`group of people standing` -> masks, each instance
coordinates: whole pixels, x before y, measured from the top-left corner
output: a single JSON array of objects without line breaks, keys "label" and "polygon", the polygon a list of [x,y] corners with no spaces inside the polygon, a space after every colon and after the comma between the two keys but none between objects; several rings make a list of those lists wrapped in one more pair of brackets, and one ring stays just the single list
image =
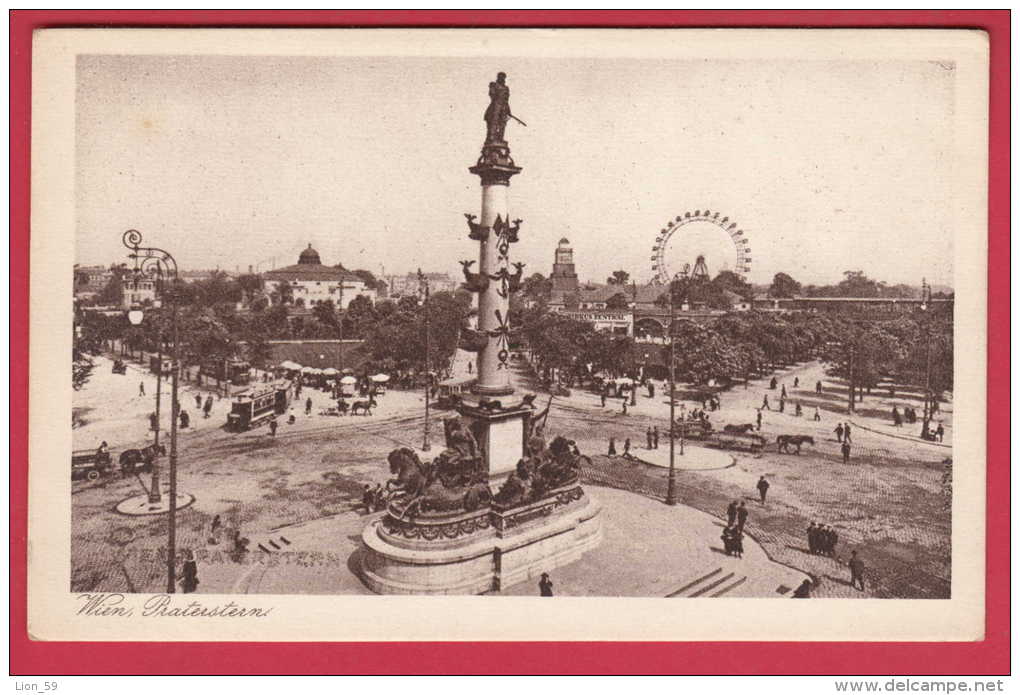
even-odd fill
[{"label": "group of people standing", "polygon": [[807,538],[810,553],[834,557],[838,540],[838,533],[830,526],[811,522],[807,530]]},{"label": "group of people standing", "polygon": [[726,554],[740,558],[743,553],[743,532],[749,513],[743,500],[739,503],[734,500],[727,508],[727,524],[723,531],[721,536]]}]

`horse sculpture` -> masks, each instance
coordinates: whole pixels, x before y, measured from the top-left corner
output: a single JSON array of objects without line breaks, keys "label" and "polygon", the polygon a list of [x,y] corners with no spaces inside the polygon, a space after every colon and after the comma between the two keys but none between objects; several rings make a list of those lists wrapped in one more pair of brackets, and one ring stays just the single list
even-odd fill
[{"label": "horse sculpture", "polygon": [[801,446],[806,443],[813,445],[815,444],[813,437],[806,435],[779,435],[776,440],[778,445],[778,451],[785,453],[789,453],[789,446],[797,447],[795,452],[798,456],[801,452]]},{"label": "horse sculpture", "polygon": [[577,481],[580,467],[580,458],[573,453],[572,443],[561,436],[554,438],[546,448],[543,441],[538,435],[529,444],[529,456],[518,461],[516,468],[493,499],[502,507],[508,508],[542,498],[549,491]]},{"label": "horse sculpture", "polygon": [[132,474],[139,468],[138,464],[141,464],[141,470],[147,470],[151,469],[152,463],[157,456],[162,456],[166,455],[165,447],[161,444],[153,443],[141,449],[128,449],[121,453],[118,460],[123,475],[127,476]]}]

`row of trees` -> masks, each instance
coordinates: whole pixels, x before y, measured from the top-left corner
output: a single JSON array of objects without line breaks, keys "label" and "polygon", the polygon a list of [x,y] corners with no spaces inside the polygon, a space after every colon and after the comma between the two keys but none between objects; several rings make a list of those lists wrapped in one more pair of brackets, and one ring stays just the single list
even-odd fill
[{"label": "row of trees", "polygon": [[[780,315],[751,312],[732,312],[708,325],[680,319],[673,331],[676,376],[679,381],[700,384],[713,380],[724,383],[770,372],[783,366],[811,359],[822,359],[827,363],[831,374],[851,381],[860,395],[873,389],[884,377],[894,377],[898,382],[923,386],[929,381],[934,394],[953,389],[952,315],[929,316],[921,312],[891,321],[855,320],[851,321],[822,314],[809,313]],[[540,369],[554,368],[563,374],[578,377],[602,370],[614,376],[637,373],[639,366],[668,368],[669,346],[656,346],[651,352],[639,351],[631,338],[598,332],[593,326],[558,314],[535,309],[521,313],[523,338],[531,349]]]}]

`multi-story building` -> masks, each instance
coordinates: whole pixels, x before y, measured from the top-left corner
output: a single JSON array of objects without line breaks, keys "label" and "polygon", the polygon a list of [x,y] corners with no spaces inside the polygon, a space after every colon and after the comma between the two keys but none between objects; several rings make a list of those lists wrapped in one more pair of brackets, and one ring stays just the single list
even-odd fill
[{"label": "multi-story building", "polygon": [[83,298],[93,296],[103,291],[113,276],[112,270],[104,266],[76,266],[74,270],[74,295]]},{"label": "multi-story building", "polygon": [[[420,279],[416,273],[408,273],[404,275],[392,275],[385,278],[389,292],[389,297],[396,298],[403,296],[420,295],[421,291]],[[422,273],[429,284],[430,293],[443,292],[453,292],[458,289],[460,282],[446,273]]]},{"label": "multi-story building", "polygon": [[356,274],[340,268],[323,265],[317,251],[310,246],[301,252],[297,264],[265,272],[263,276],[266,292],[279,296],[281,285],[290,285],[291,302],[296,306],[309,308],[329,300],[336,306],[346,309],[356,296],[365,296],[374,303],[377,298],[376,290],[367,286],[363,279]]},{"label": "multi-story building", "polygon": [[553,293],[566,293],[575,292],[580,288],[573,260],[573,252],[568,239],[562,238],[559,242],[555,251],[551,277]]}]

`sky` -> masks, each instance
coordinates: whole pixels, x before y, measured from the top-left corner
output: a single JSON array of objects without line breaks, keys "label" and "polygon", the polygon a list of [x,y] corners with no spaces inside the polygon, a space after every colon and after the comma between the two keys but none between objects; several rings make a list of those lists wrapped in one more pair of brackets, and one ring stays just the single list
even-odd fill
[{"label": "sky", "polygon": [[[462,214],[480,212],[480,181],[469,172],[484,139],[488,84],[500,69],[508,74],[512,111],[528,124],[506,127],[513,158],[524,171],[511,181],[510,213],[524,220],[512,257],[528,264],[525,272],[550,273],[554,249],[561,236],[571,241],[580,278],[600,281],[620,267],[640,282],[651,278],[651,246],[666,222],[689,211],[711,209],[736,221],[750,240],[753,283],[767,283],[780,270],[805,283],[837,283],[845,270],[858,269],[888,283],[953,282],[950,196],[954,66],[930,61],[692,60],[485,58],[166,56],[79,56],[77,69],[76,174],[77,263],[125,261],[120,235],[128,228],[140,229],[147,243],[170,250],[182,268],[267,269],[295,263],[300,250],[311,242],[326,263],[395,274],[415,270],[459,272],[458,260],[478,257]],[[727,264],[727,246],[706,227],[675,235],[667,258],[675,264],[704,251],[712,274]]]}]

